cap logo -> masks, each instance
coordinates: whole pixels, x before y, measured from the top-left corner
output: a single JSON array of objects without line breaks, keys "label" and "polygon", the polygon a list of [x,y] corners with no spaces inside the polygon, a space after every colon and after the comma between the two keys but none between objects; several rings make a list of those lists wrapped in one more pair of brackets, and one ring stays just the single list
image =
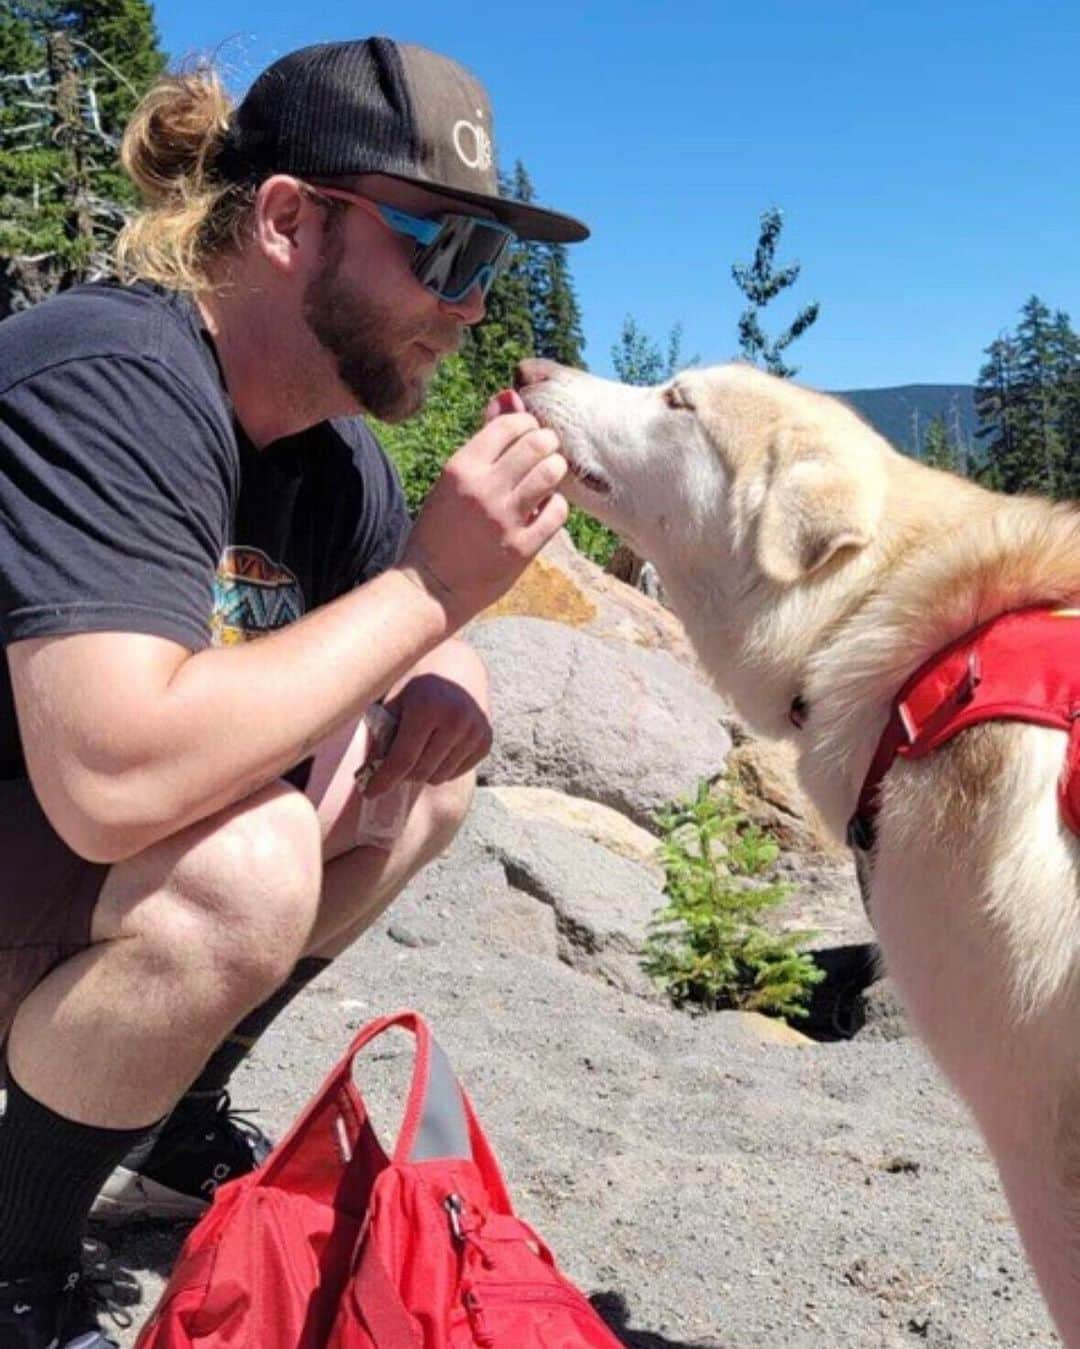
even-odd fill
[{"label": "cap logo", "polygon": [[[493,163],[492,142],[484,127],[462,119],[457,122],[453,129],[453,141],[456,152],[461,160],[468,168],[485,172],[491,168]],[[482,110],[477,110],[478,119],[483,117]]]}]

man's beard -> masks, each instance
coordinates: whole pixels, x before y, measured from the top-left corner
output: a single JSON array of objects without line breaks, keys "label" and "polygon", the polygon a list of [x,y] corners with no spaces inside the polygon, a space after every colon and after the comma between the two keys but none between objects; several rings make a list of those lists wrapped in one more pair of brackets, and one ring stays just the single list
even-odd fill
[{"label": "man's beard", "polygon": [[[417,412],[425,401],[429,379],[418,373],[407,378],[393,352],[395,348],[403,353],[409,342],[394,311],[373,301],[353,299],[337,279],[337,258],[328,257],[305,291],[303,313],[310,330],[323,347],[335,358],[339,377],[367,413],[386,422],[402,421]],[[423,340],[425,332],[418,332],[415,340]]]}]

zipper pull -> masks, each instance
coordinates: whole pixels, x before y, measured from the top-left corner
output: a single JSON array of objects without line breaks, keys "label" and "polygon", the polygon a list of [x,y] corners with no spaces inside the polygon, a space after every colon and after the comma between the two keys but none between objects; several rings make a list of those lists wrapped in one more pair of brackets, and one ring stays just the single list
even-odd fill
[{"label": "zipper pull", "polygon": [[458,1193],[450,1193],[444,1201],[444,1208],[448,1211],[450,1225],[453,1236],[460,1243],[464,1243],[465,1235],[461,1223],[461,1217],[463,1210],[463,1201]]},{"label": "zipper pull", "polygon": [[463,1199],[458,1193],[450,1193],[442,1203],[448,1213],[451,1230],[454,1238],[464,1253],[470,1245],[476,1252],[484,1269],[489,1270],[495,1268],[493,1260],[477,1237],[477,1225],[474,1220],[467,1228],[465,1220],[467,1216]]},{"label": "zipper pull", "polygon": [[492,1349],[495,1344],[494,1336],[488,1327],[483,1309],[475,1292],[470,1288],[463,1292],[462,1297],[474,1339],[481,1349]]}]

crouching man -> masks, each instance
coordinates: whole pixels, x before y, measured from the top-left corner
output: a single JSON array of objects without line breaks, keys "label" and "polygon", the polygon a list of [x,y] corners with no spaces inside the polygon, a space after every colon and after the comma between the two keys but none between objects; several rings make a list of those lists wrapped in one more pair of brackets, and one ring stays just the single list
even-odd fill
[{"label": "crouching man", "polygon": [[[6,1036],[8,1105],[0,1130],[0,1349],[105,1349],[80,1251],[90,1207],[105,1218],[197,1216],[217,1185],[261,1161],[268,1141],[229,1111],[228,1078],[268,1025],[452,838],[468,807],[475,766],[490,747],[485,670],[454,632],[506,589],[566,518],[559,444],[510,394],[450,462],[411,529],[396,476],[358,413],[399,421],[418,410],[437,364],[484,315],[485,297],[514,237],[574,241],[588,232],[573,219],[497,196],[486,94],[460,66],[423,49],[372,38],[296,51],[265,71],[235,111],[210,73],[162,79],[135,113],[124,143],[125,164],[147,203],[119,245],[124,282],[75,288],[0,325],[0,608],[7,659],[0,673],[0,1033]],[[354,778],[370,751],[363,714],[379,702],[398,719],[390,749],[361,795]],[[365,802],[405,798],[399,827],[373,847],[358,826]]]}]

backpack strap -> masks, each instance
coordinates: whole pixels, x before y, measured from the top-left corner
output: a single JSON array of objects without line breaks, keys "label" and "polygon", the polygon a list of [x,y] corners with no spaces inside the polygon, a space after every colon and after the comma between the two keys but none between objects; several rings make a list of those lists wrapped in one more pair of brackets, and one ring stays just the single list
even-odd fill
[{"label": "backpack strap", "polygon": [[[474,1160],[488,1176],[495,1168],[472,1114],[446,1056],[433,1039],[426,1022],[415,1012],[407,1010],[373,1020],[361,1029],[313,1099],[250,1182],[303,1190],[325,1202],[341,1202],[343,1175],[349,1173],[347,1205],[362,1213],[369,1184],[385,1166],[445,1157]],[[412,1032],[417,1045],[408,1095],[392,1158],[386,1154],[371,1125],[362,1095],[353,1078],[355,1056],[373,1041],[394,1026]]]},{"label": "backpack strap", "polygon": [[375,1349],[423,1349],[423,1335],[416,1321],[405,1306],[397,1289],[382,1263],[374,1243],[368,1240],[364,1245],[350,1291],[360,1312]]},{"label": "backpack strap", "polygon": [[[469,1127],[461,1089],[447,1057],[437,1043],[429,1036],[426,1083],[415,1074],[409,1103],[414,1113],[408,1109],[395,1154],[395,1160],[404,1159],[411,1162],[450,1157],[472,1158],[472,1148]],[[406,1130],[415,1117],[413,1133],[407,1136]],[[419,1051],[416,1068],[421,1068]]]},{"label": "backpack strap", "polygon": [[[404,1010],[371,1021],[358,1032],[349,1047],[324,1081],[322,1086],[254,1177],[257,1184],[273,1184],[295,1160],[298,1164],[301,1157],[326,1174],[327,1184],[336,1185],[334,1178],[347,1163],[367,1120],[367,1113],[353,1079],[354,1061],[362,1049],[392,1027],[398,1026],[413,1031],[417,1039],[417,1054],[409,1100],[416,1096],[418,1080],[426,1080],[431,1032],[416,1012]],[[370,1146],[376,1150],[382,1167],[389,1162],[368,1125]],[[314,1189],[314,1180],[309,1166],[305,1167],[304,1187]]]}]

